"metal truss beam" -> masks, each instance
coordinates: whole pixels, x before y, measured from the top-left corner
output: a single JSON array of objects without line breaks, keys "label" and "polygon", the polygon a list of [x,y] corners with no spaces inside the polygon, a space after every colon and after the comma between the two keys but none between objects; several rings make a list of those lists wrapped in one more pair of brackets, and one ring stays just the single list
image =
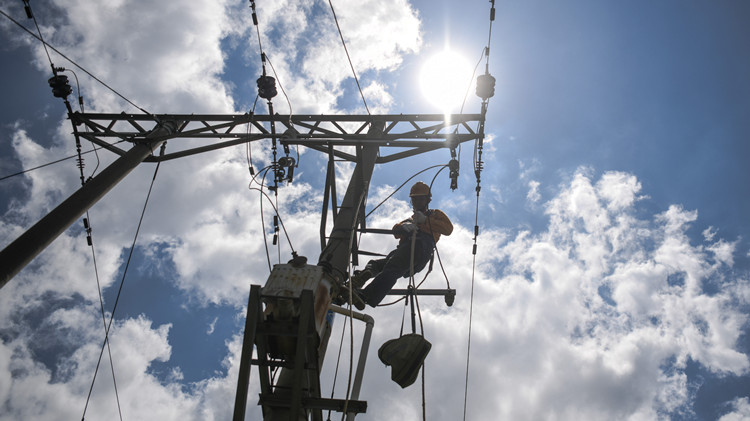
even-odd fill
[{"label": "metal truss beam", "polygon": [[[481,134],[478,128],[483,120],[483,114],[424,114],[358,115],[326,115],[184,114],[124,114],[73,113],[69,116],[75,125],[84,126],[78,130],[78,135],[119,155],[127,153],[116,145],[123,142],[138,142],[156,127],[160,121],[180,121],[184,122],[169,138],[184,140],[170,143],[168,153],[162,156],[148,157],[147,162],[165,161],[265,139],[275,139],[283,145],[301,145],[327,154],[333,146],[333,154],[340,159],[356,162],[356,156],[349,150],[340,148],[351,146],[375,146],[383,148],[375,164],[389,162],[442,148],[454,148],[461,143],[479,139]],[[374,124],[384,127],[383,131],[375,137],[367,131]],[[278,127],[275,131],[269,129],[271,121]],[[393,150],[391,154],[382,154],[387,150]]]}]

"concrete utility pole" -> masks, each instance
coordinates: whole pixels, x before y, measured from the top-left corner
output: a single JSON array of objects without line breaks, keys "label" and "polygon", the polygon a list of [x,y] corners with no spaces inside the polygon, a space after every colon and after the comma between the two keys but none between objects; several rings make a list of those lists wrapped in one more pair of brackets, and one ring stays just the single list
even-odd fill
[{"label": "concrete utility pole", "polygon": [[[468,141],[481,141],[483,134],[484,110],[482,114],[372,115],[212,115],[83,114],[69,113],[72,124],[83,126],[86,130],[77,130],[73,134],[121,156],[117,160],[6,248],[0,254],[0,287],[4,285],[60,234],[141,162],[161,162],[269,138],[281,144],[288,156],[290,145],[303,146],[328,154],[331,164],[335,159],[357,163],[340,207],[335,200],[335,178],[330,167],[326,183],[326,198],[329,190],[333,193],[334,226],[327,240],[321,239],[323,247],[318,264],[340,282],[345,280],[356,239],[357,226],[364,221],[366,199],[375,165],[395,161],[439,149],[450,149],[453,156],[458,145]],[[323,405],[322,399],[293,397],[286,398],[283,394],[274,395],[271,389],[289,389],[293,378],[286,367],[282,369],[275,384],[270,384],[267,376],[261,373],[261,386],[267,389],[268,408],[264,405],[265,421],[307,420],[307,416],[294,414],[289,408],[297,408],[304,399],[316,405]],[[246,379],[240,379],[235,417],[243,418],[247,391]],[[321,333],[318,367],[322,364],[330,328]],[[159,156],[152,155],[167,139],[175,139],[170,142],[171,151]],[[132,148],[126,151],[115,145],[122,140],[133,142]],[[243,351],[243,358],[252,359],[252,340]],[[302,381],[309,385],[319,381],[314,375],[306,374]],[[351,408],[343,410],[351,420],[357,411],[364,412],[364,407],[357,409]],[[268,122],[283,126],[283,130],[266,130]],[[451,177],[458,177],[457,160],[451,168]],[[240,375],[250,377],[248,360]],[[256,311],[261,305],[257,288],[255,292]],[[180,143],[180,139],[193,139],[189,146]],[[321,234],[324,238],[325,219],[321,218]],[[355,147],[354,154],[348,149],[336,149],[344,146]],[[206,144],[194,146],[201,139]]]},{"label": "concrete utility pole", "polygon": [[69,227],[118,183],[165,142],[181,123],[172,121],[165,121],[156,126],[153,130],[145,134],[133,147],[86,184],[0,252],[0,289],[29,263],[55,239]]}]

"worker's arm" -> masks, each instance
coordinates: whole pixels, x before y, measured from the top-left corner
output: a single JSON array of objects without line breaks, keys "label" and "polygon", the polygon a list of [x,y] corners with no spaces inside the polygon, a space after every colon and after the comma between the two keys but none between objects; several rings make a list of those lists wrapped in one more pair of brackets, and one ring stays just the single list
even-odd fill
[{"label": "worker's arm", "polygon": [[453,230],[453,226],[447,215],[438,209],[432,210],[424,223],[419,225],[420,230],[422,230],[443,235],[450,235]]},{"label": "worker's arm", "polygon": [[409,228],[409,226],[415,227],[411,219],[407,219],[401,222],[394,225],[392,229],[394,237],[400,240],[400,239],[408,237],[412,231]]}]

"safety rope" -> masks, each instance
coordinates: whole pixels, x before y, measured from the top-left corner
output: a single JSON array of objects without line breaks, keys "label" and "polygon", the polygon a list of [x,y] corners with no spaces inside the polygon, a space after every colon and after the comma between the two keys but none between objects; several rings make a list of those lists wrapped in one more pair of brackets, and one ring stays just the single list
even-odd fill
[{"label": "safety rope", "polygon": [[[135,234],[123,272],[118,290],[108,324],[105,330],[105,337],[102,345],[89,391],[81,420],[84,420],[95,382],[105,346],[108,342],[110,332],[123,288],[127,273],[132,257],[143,220],[161,162],[158,161],[151,181]],[[162,144],[160,155],[164,155],[166,142]]]}]

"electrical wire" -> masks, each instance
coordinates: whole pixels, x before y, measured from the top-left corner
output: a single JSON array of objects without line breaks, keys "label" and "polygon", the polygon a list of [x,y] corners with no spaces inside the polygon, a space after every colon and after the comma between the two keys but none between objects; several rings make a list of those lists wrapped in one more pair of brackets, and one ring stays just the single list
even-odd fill
[{"label": "electrical wire", "polygon": [[[335,390],[336,382],[338,377],[338,373],[341,357],[343,346],[343,341],[345,336],[347,323],[342,323],[342,329],[340,342],[339,346],[339,350],[336,362],[335,370],[334,372],[330,398],[333,399]],[[331,421],[330,417],[332,410],[329,408],[326,421]]]},{"label": "electrical wire", "polygon": [[[96,367],[86,401],[82,417],[82,421],[84,420],[93,389],[105,346],[108,342],[111,329],[115,316],[119,301],[123,288],[127,273],[132,257],[143,220],[161,162],[158,161],[151,181],[135,234],[123,272],[118,290],[110,317],[109,322],[106,327],[105,332],[105,337],[101,349]],[[166,143],[161,146],[161,155],[164,154]]]},{"label": "electrical wire", "polygon": [[384,199],[368,213],[365,216],[366,218],[370,216],[373,212],[381,206],[389,199],[394,195],[410,181],[417,176],[431,169],[441,167],[445,167],[448,165],[442,164],[436,165],[428,167],[414,174],[405,181],[399,186],[389,195]]},{"label": "electrical wire", "polygon": [[0,8],[0,13],[22,29],[41,42],[45,45],[45,48],[48,47],[53,51],[81,70],[93,79],[118,96],[125,101],[145,114],[152,116],[153,115],[130,100],[111,87],[73,60],[68,57],[53,46],[48,43],[18,22],[2,10]]},{"label": "electrical wire", "polygon": [[[270,259],[270,254],[268,249],[268,245],[265,226],[264,218],[263,205],[263,196],[262,196],[265,178],[266,174],[271,168],[271,166],[267,166],[260,172],[264,174],[261,179],[260,188],[261,196],[259,196],[260,204],[260,212],[262,232],[263,233],[264,243],[269,271],[269,274],[272,270],[272,267]],[[253,182],[257,182],[253,176],[250,185],[247,187],[252,190],[257,188],[252,187]]]},{"label": "electrical wire", "polygon": [[[66,71],[72,73],[76,81],[76,86],[78,97],[78,102],[80,110],[83,115],[84,111],[84,102],[81,93],[80,83],[77,74],[73,70],[69,69],[64,69],[61,71]],[[101,163],[95,144],[91,140],[90,142],[94,148],[94,152],[96,157],[97,163],[94,169],[88,179],[91,179],[96,173]],[[76,127],[73,122],[74,133],[77,133]],[[89,128],[86,124],[85,129],[88,134]]]},{"label": "electrical wire", "polygon": [[52,71],[56,74],[55,68],[53,64],[48,50],[45,42],[44,42],[40,28],[36,19],[36,15],[33,13],[30,5],[28,0],[23,0],[24,5],[28,15],[32,18],[33,21],[39,35],[39,40],[42,41],[45,52],[51,67]]},{"label": "electrical wire", "polygon": [[[35,167],[1,177],[0,176],[0,181],[2,181],[9,178],[27,173],[36,170],[55,164],[71,159],[77,158],[79,156],[76,154],[57,160]],[[83,155],[98,151],[99,150],[104,148],[101,147],[95,147],[94,149],[86,151],[80,154]],[[113,145],[124,142],[126,140],[122,140],[112,144]]]},{"label": "electrical wire", "polygon": [[[95,249],[91,233],[91,220],[89,212],[87,210],[86,215],[87,226],[86,229],[92,254],[92,259],[95,275],[99,300],[100,302],[100,309],[103,325],[105,332],[105,338],[107,335],[107,326],[104,308],[103,296],[98,271]],[[111,350],[110,343],[107,339],[106,343],[110,363],[110,367],[113,378],[113,383],[120,421],[123,419],[116,378]]]},{"label": "electrical wire", "polygon": [[280,88],[286,99],[290,110],[289,115],[289,124],[291,127],[291,115],[293,114],[292,107],[291,103],[288,96],[281,83],[278,75],[268,55],[265,55],[266,59],[271,67],[273,73]]},{"label": "electrical wire", "polygon": [[[474,292],[476,269],[477,241],[479,233],[479,201],[481,188],[480,184],[481,180],[480,176],[482,168],[481,154],[482,150],[482,140],[484,133],[484,117],[486,114],[489,98],[483,98],[482,105],[482,109],[483,119],[479,126],[477,131],[481,136],[479,140],[475,143],[475,172],[477,180],[476,195],[475,222],[472,252],[472,269],[470,299],[466,362],[465,382],[463,416],[463,421],[466,421],[466,416],[468,404],[468,393],[471,347],[471,341],[473,314]],[[491,6],[487,48],[486,46],[485,53],[486,61],[485,74],[489,75],[489,60],[492,26],[495,16],[495,0],[490,0]]]},{"label": "electrical wire", "polygon": [[366,102],[361,86],[354,67],[343,36],[332,2],[332,0],[329,0],[329,3],[336,25],[349,63],[357,86],[362,99],[366,110],[369,116],[371,114]]},{"label": "electrical wire", "polygon": [[[279,220],[281,226],[284,232],[286,238],[291,249],[292,253],[296,253],[282,219],[278,211],[278,207],[274,205],[270,197],[264,191],[259,188],[253,187],[249,187],[249,190],[254,190],[259,192],[269,201],[275,212]],[[264,232],[265,234],[265,229]]]},{"label": "electrical wire", "polygon": [[[288,127],[293,128],[292,118],[293,112],[293,108],[290,100],[288,96],[274,67],[269,57],[266,55],[266,59],[271,67],[273,73],[278,83],[279,87],[284,95],[288,104],[290,110],[289,112]],[[295,163],[295,167],[299,169],[300,161],[299,144],[296,144],[297,161],[296,159]]]},{"label": "electrical wire", "polygon": [[[476,255],[477,235],[475,235],[474,240],[472,266],[471,286],[470,293],[469,322],[468,330],[467,349],[466,369],[465,376],[465,390],[464,397],[463,420],[465,421],[468,401],[468,387],[470,362],[471,340],[473,313],[474,291],[476,260]],[[477,191],[477,196],[475,218],[475,224],[478,224],[479,198],[479,194]],[[476,228],[474,233],[477,233]]]}]

